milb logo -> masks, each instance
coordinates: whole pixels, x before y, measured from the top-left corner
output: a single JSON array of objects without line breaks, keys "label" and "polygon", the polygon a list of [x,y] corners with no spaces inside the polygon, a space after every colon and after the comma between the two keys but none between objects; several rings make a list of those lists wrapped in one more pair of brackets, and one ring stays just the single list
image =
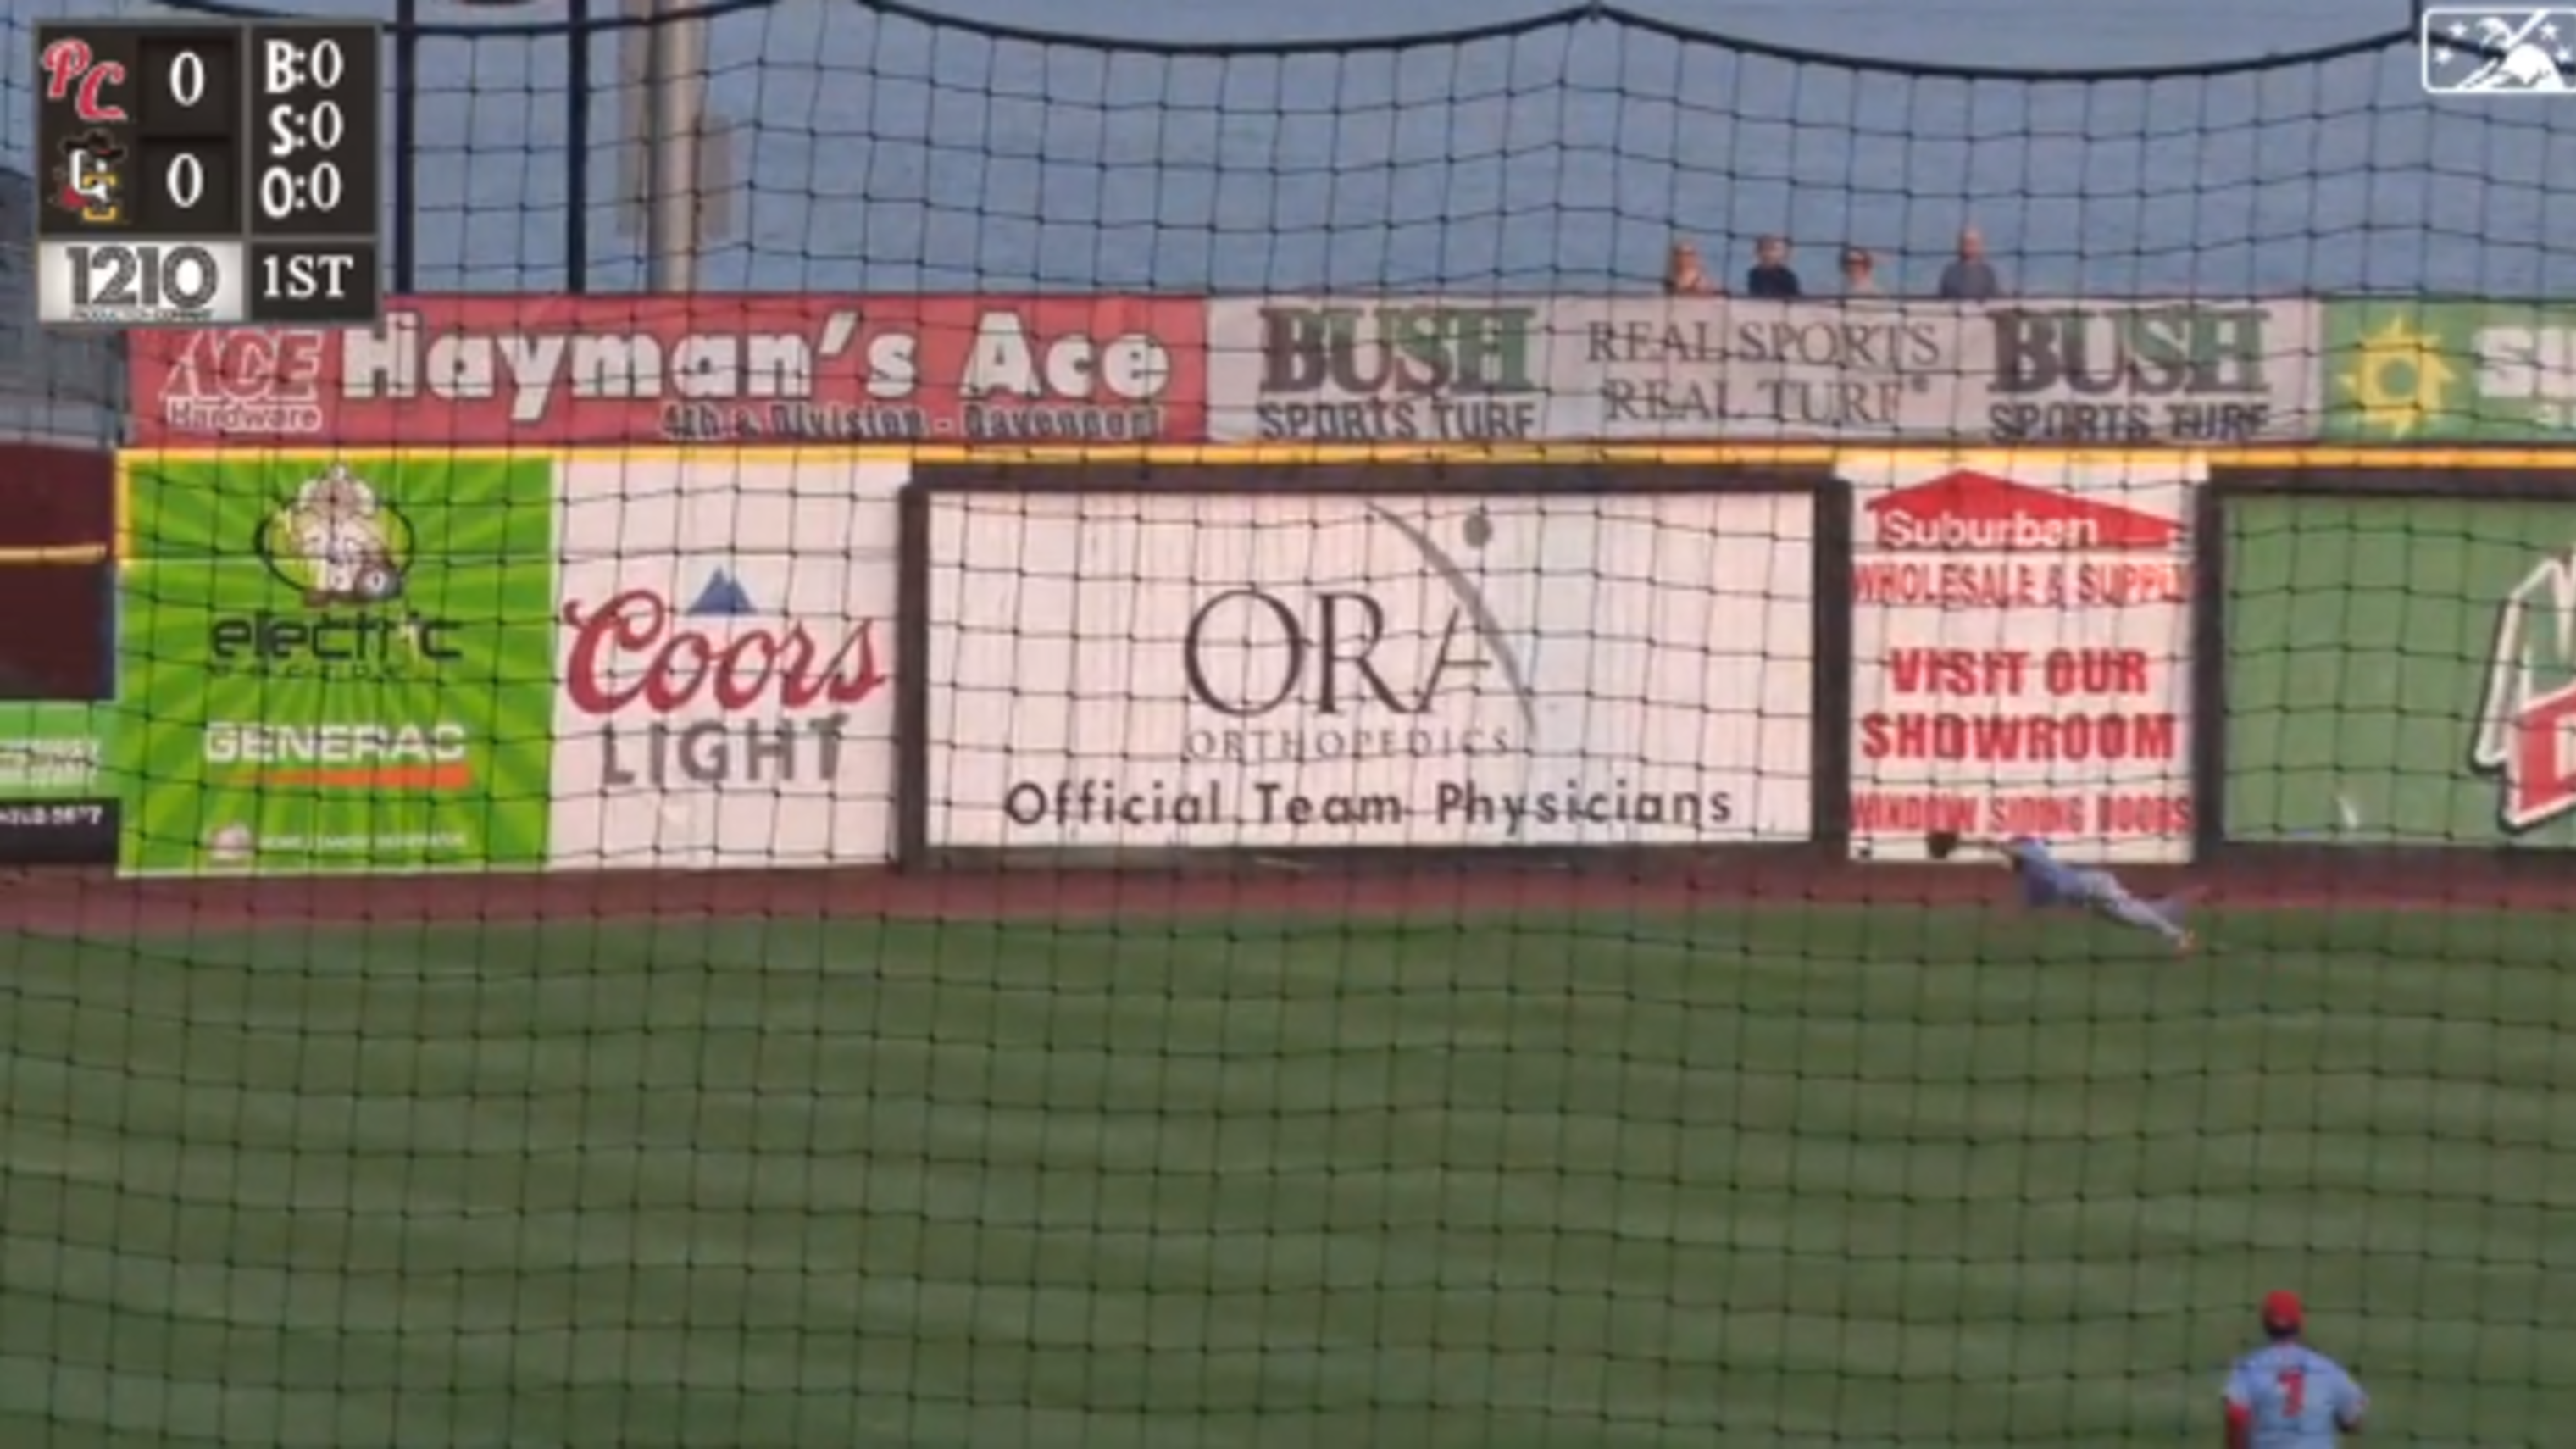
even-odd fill
[{"label": "milb logo", "polygon": [[2429,6],[2420,13],[2421,87],[2429,94],[2566,95],[2576,91],[2576,7],[2509,8]]}]

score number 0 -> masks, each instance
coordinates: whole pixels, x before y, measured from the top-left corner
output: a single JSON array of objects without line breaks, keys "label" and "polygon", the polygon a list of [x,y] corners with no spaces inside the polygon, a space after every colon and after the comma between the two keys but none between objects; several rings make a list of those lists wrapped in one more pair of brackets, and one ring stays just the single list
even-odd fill
[{"label": "score number 0", "polygon": [[[300,175],[293,169],[281,166],[262,167],[258,199],[263,215],[273,221],[289,221],[307,206],[322,211],[337,211],[344,194],[344,178],[337,162],[325,158]],[[346,136],[346,117],[338,101],[324,99],[302,113],[283,106],[269,112],[269,156],[283,161],[309,149],[334,152]],[[305,78],[324,91],[336,89],[345,74],[346,60],[338,43],[324,39],[312,48]]]},{"label": "score number 0", "polygon": [[[165,194],[179,211],[192,211],[203,197],[206,180],[202,162],[194,152],[182,151],[172,157],[165,176]],[[184,108],[194,108],[204,99],[207,80],[204,60],[194,49],[182,51],[172,58],[168,73],[172,97]]]}]

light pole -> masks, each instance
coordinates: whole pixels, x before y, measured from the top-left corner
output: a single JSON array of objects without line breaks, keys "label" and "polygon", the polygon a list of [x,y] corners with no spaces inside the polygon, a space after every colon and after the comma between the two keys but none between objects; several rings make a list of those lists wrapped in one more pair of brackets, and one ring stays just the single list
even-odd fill
[{"label": "light pole", "polygon": [[[686,0],[624,0],[620,37],[621,52],[642,62],[625,66],[641,93],[641,110],[628,109],[619,122],[619,141],[635,156],[634,183],[621,202],[641,214],[649,292],[695,291],[698,259],[708,235],[711,199],[700,194],[718,176],[703,166],[707,132],[707,18]],[[566,78],[567,207],[566,270],[570,292],[585,292],[588,245],[589,104],[594,91],[590,56],[592,20],[590,0],[568,0],[569,51]],[[480,9],[529,9],[537,0],[462,0]],[[398,205],[409,203],[409,150],[397,182]],[[416,12],[417,0],[399,0],[398,14]],[[397,77],[410,77],[397,50]]]}]

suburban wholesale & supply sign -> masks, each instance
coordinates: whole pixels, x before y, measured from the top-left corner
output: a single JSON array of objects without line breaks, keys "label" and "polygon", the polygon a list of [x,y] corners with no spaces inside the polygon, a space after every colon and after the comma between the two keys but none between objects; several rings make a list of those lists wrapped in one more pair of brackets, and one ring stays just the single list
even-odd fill
[{"label": "suburban wholesale & supply sign", "polygon": [[2186,546],[2192,474],[2179,466],[2040,465],[2002,455],[1940,464],[1894,457],[1844,462],[1860,511],[1854,568],[1854,849],[1872,858],[1921,856],[1927,830],[2050,837],[2080,853],[2108,860],[2188,860],[2192,825],[2189,761],[2190,585]]}]

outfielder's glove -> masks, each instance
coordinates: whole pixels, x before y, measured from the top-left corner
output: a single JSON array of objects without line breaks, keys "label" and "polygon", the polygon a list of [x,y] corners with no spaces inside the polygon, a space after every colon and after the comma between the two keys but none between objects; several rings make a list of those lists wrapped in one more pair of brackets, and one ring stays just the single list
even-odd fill
[{"label": "outfielder's glove", "polygon": [[1927,837],[1927,848],[1930,858],[1935,861],[1945,861],[1951,858],[1960,845],[1960,836],[1956,831],[1932,831]]}]

